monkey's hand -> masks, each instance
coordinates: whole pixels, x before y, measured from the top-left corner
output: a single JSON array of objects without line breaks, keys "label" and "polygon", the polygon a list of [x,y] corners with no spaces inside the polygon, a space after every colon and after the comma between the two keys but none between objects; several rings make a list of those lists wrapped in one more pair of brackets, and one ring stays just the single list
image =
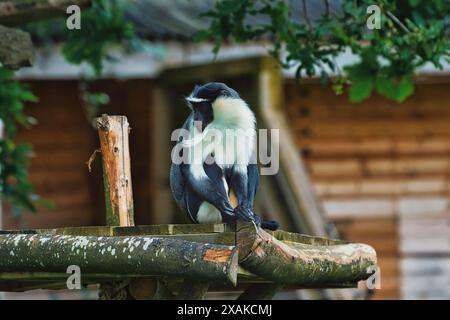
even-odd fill
[{"label": "monkey's hand", "polygon": [[239,219],[246,222],[253,221],[255,221],[255,215],[252,210],[252,209],[247,206],[243,205],[239,205],[234,209],[234,213],[238,219]]}]

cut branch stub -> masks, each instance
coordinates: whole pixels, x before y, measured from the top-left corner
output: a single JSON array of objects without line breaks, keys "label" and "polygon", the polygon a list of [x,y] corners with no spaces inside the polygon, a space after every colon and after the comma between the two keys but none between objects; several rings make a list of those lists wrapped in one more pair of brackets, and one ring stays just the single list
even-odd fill
[{"label": "cut branch stub", "polygon": [[7,234],[0,236],[0,272],[66,272],[68,266],[73,265],[79,266],[82,274],[95,273],[129,275],[160,275],[192,279],[202,281],[221,281],[235,285],[237,280],[238,260],[237,247],[193,242],[176,239],[143,236],[115,237],[72,236],[53,235]]},{"label": "cut branch stub", "polygon": [[363,244],[309,245],[311,244],[281,242],[268,233],[252,224],[244,224],[240,223],[238,227],[237,236],[240,264],[247,270],[265,279],[281,284],[288,284],[300,286],[314,286],[318,287],[326,285],[330,286],[345,283],[353,283],[366,279],[372,274],[369,268],[377,263],[375,250],[370,246]]},{"label": "cut branch stub", "polygon": [[24,67],[31,66],[33,58],[33,47],[30,35],[28,33],[18,29],[10,28],[5,27],[0,25],[0,63],[4,66],[11,69],[19,69],[20,67]]},{"label": "cut branch stub", "polygon": [[134,215],[131,176],[131,171],[128,136],[129,132],[129,125],[126,117],[122,116],[113,116],[103,115],[97,119],[97,124],[101,147],[103,166],[103,175],[105,187],[105,194],[107,221],[107,225],[134,226]]}]

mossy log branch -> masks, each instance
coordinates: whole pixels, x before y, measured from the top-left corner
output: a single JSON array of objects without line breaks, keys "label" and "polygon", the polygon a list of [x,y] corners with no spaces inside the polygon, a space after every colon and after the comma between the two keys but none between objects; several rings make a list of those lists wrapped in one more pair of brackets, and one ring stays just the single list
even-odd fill
[{"label": "mossy log branch", "polygon": [[77,5],[81,8],[85,8],[90,6],[92,0],[2,0],[0,3],[0,24],[7,26],[18,26],[23,25],[29,22],[48,19],[53,17],[66,15],[67,7],[71,5]]},{"label": "mossy log branch", "polygon": [[122,274],[151,275],[164,275],[206,281],[211,280],[227,282],[236,285],[238,265],[238,256],[237,247],[211,244],[205,244],[175,239],[141,236],[119,237],[103,237],[17,234],[0,235],[0,272],[61,272],[65,273],[69,265],[78,265],[81,269],[81,273],[99,273]]},{"label": "mossy log branch", "polygon": [[263,230],[251,224],[239,224],[237,233],[240,265],[254,274],[279,284],[296,285],[316,287],[326,285],[357,282],[366,279],[372,274],[367,271],[370,266],[376,265],[376,252],[372,247],[362,244],[313,245],[293,242],[282,242]]},{"label": "mossy log branch", "polygon": [[128,136],[130,128],[126,116],[113,116],[103,115],[97,119],[97,126],[100,140],[103,165],[103,171],[106,207],[107,225],[134,226],[132,186],[131,179],[131,171]]},{"label": "mossy log branch", "polygon": [[33,58],[33,47],[30,35],[26,32],[13,28],[8,28],[0,25],[0,63],[4,66],[11,69],[18,69],[21,67],[31,66]]}]

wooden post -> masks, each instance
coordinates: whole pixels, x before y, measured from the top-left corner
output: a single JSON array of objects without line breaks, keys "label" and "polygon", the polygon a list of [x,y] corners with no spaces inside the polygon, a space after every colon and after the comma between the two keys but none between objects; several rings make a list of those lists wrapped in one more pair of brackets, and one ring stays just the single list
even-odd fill
[{"label": "wooden post", "polygon": [[133,226],[134,224],[131,173],[128,136],[130,128],[126,116],[113,116],[103,115],[97,119],[97,124],[100,140],[103,164],[103,176],[105,192],[106,212],[106,221],[108,226]]},{"label": "wooden post", "polygon": [[[131,176],[131,171],[128,136],[130,129],[126,116],[109,116],[105,114],[96,119],[101,148],[106,214],[106,224],[109,226],[134,226],[134,216]],[[122,281],[102,282],[99,289],[99,298],[103,300],[109,300],[126,299],[130,298],[128,283]]]}]

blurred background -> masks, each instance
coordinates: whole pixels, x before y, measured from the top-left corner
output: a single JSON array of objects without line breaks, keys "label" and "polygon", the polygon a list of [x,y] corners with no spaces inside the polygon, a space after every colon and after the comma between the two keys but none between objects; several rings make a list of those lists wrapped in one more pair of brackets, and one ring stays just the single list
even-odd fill
[{"label": "blurred background", "polygon": [[[257,114],[260,128],[277,128],[281,130],[281,167],[278,176],[263,176],[257,200],[257,212],[264,216],[277,219],[284,230],[337,238],[369,244],[376,249],[381,270],[381,289],[352,296],[379,299],[450,299],[450,65],[444,61],[441,71],[430,64],[424,64],[415,69],[414,92],[400,103],[375,92],[360,102],[350,101],[345,84],[343,94],[337,95],[332,81],[325,86],[321,72],[298,81],[295,66],[280,67],[268,53],[273,41],[269,36],[240,43],[225,40],[217,54],[213,52],[215,45],[209,41],[194,42],[194,35],[210,27],[211,18],[201,18],[198,14],[214,8],[214,1],[176,1],[136,0],[125,6],[123,19],[133,25],[141,41],[128,51],[116,46],[109,47],[100,73],[93,73],[89,63],[71,64],[62,51],[65,35],[53,24],[31,28],[35,49],[34,65],[16,72],[15,79],[27,84],[39,101],[26,103],[25,112],[38,121],[30,129],[20,128],[15,139],[16,143],[29,143],[34,147],[28,173],[35,193],[54,204],[54,208],[39,206],[36,214],[14,212],[6,200],[0,218],[2,229],[17,229],[99,225],[106,224],[100,162],[94,162],[92,172],[88,171],[86,163],[93,151],[99,147],[97,132],[92,125],[92,119],[102,113],[126,115],[131,127],[130,144],[136,224],[185,223],[186,219],[177,209],[169,190],[170,132],[181,125],[189,112],[182,98],[189,94],[194,85],[212,81],[224,82],[239,92]],[[305,21],[305,9],[312,21],[328,10],[337,16],[343,12],[339,1],[291,1],[290,18],[300,23]],[[7,293],[8,298],[93,298],[95,293],[60,293],[41,291],[33,293]],[[277,298],[340,298],[330,291],[302,290],[294,293],[281,293]],[[333,61],[342,66],[356,64],[359,58],[349,50],[343,50]],[[329,70],[330,79],[339,78],[339,70]],[[254,24],[265,22],[255,18]]]}]

